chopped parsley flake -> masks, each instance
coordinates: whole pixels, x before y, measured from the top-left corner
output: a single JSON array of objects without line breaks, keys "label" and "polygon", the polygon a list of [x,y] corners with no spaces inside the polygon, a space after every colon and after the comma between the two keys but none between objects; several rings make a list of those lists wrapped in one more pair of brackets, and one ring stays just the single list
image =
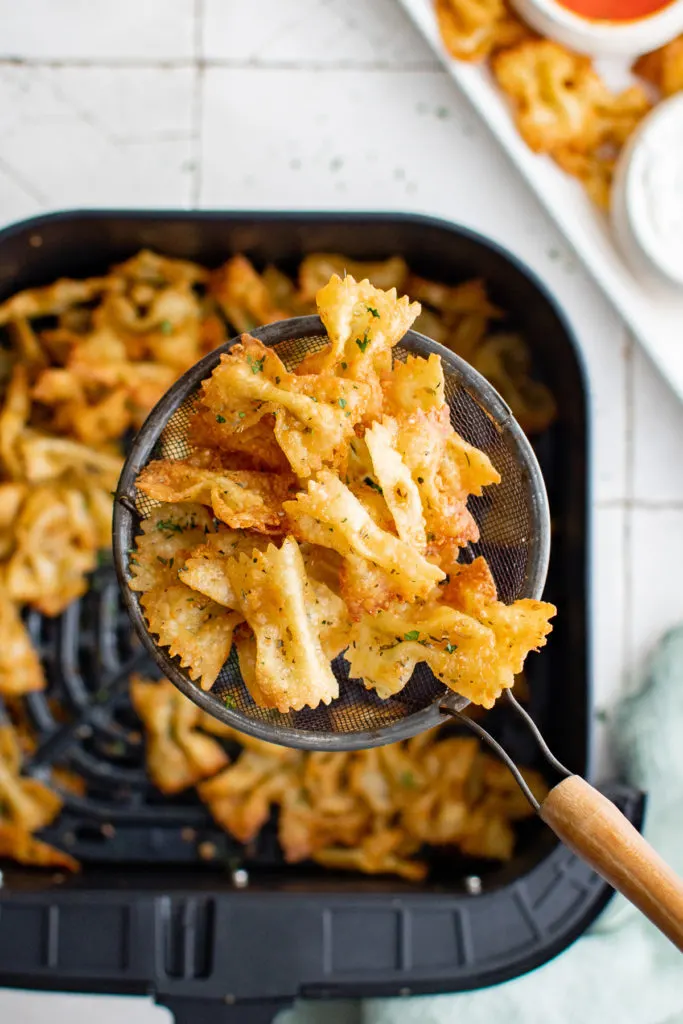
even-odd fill
[{"label": "chopped parsley flake", "polygon": [[238,411],[238,418],[242,419],[246,416],[245,412],[240,411],[239,413]]},{"label": "chopped parsley flake", "polygon": [[223,702],[226,707],[230,709],[235,709],[237,705],[234,697],[228,693],[223,696]]},{"label": "chopped parsley flake", "polygon": [[263,368],[265,360],[265,355],[259,359],[254,359],[251,355],[247,355],[247,362],[251,370],[252,374],[256,375],[257,374],[263,371]]},{"label": "chopped parsley flake", "polygon": [[365,307],[369,313],[375,318],[380,318],[380,315],[377,309],[369,306]]},{"label": "chopped parsley flake", "polygon": [[450,654],[453,653],[457,650],[457,645],[451,644],[450,642],[445,645],[445,651]]},{"label": "chopped parsley flake", "polygon": [[216,415],[216,421],[220,424],[222,424],[226,422],[226,418],[219,414],[220,415]]},{"label": "chopped parsley flake", "polygon": [[170,520],[160,520],[156,525],[156,529],[162,531],[170,533],[182,533],[184,528],[181,525]]},{"label": "chopped parsley flake", "polygon": [[369,487],[376,491],[380,494],[383,494],[383,491],[380,485],[375,482],[371,477],[368,476],[364,478],[364,483]]},{"label": "chopped parsley flake", "polygon": [[173,326],[171,322],[167,320],[162,320],[159,325],[159,329],[163,335],[170,335],[173,331]]},{"label": "chopped parsley flake", "polygon": [[356,339],[356,343],[362,353],[364,353],[370,343],[367,331],[366,331],[362,339]]},{"label": "chopped parsley flake", "polygon": [[413,630],[404,634],[404,641],[417,641],[419,638],[419,630]]},{"label": "chopped parsley flake", "polygon": [[345,399],[343,398],[339,398],[338,400],[338,404],[342,409],[346,408],[347,403]]},{"label": "chopped parsley flake", "polygon": [[347,362],[342,362],[341,364],[341,368],[344,370],[345,370],[349,367],[348,366]]},{"label": "chopped parsley flake", "polygon": [[408,771],[404,771],[400,776],[400,781],[402,786],[406,788],[415,788],[416,784],[415,778],[412,772]]}]

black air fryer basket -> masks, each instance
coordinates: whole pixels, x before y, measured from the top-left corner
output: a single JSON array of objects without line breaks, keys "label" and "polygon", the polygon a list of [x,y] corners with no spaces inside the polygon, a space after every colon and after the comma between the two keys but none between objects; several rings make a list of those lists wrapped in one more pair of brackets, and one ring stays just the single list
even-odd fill
[{"label": "black air fryer basket", "polygon": [[[428,883],[418,884],[325,872],[315,867],[284,865],[272,823],[252,846],[242,847],[216,827],[194,795],[163,799],[149,783],[127,693],[129,672],[151,669],[143,651],[133,640],[111,564],[96,569],[89,592],[54,621],[30,612],[27,623],[46,668],[49,690],[25,698],[40,743],[31,768],[36,775],[54,763],[68,766],[87,779],[87,796],[69,796],[58,822],[40,835],[83,861],[82,875],[67,878],[4,865],[0,902],[0,985],[109,993],[151,993],[182,1021],[267,1020],[296,997],[340,998],[454,991],[502,982],[540,965],[573,941],[597,915],[612,894],[610,888],[556,841],[537,819],[524,824],[514,860],[502,868],[444,855],[434,861]],[[260,266],[270,261],[292,273],[307,251],[335,251],[362,260],[401,254],[418,274],[447,282],[484,277],[494,302],[510,313],[510,326],[524,332],[540,376],[553,391],[560,411],[557,423],[534,443],[548,486],[554,529],[547,597],[560,608],[554,631],[541,657],[529,659],[530,711],[561,762],[590,779],[587,572],[588,544],[586,390],[571,332],[544,290],[514,258],[472,233],[426,218],[378,214],[64,213],[27,221],[0,233],[0,300],[21,288],[48,283],[59,277],[96,275],[144,247],[214,266],[240,251]],[[487,726],[521,764],[533,765],[538,757],[531,738],[502,707],[487,714]],[[642,822],[642,797],[623,786],[609,793],[635,824]]]}]

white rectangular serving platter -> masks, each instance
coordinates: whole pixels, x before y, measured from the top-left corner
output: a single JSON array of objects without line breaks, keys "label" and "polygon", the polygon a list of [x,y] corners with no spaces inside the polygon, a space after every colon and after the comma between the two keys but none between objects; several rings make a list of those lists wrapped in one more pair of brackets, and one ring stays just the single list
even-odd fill
[{"label": "white rectangular serving platter", "polygon": [[433,7],[433,0],[398,0],[438,56],[451,76],[499,141],[576,252],[679,397],[683,400],[683,296],[659,294],[636,278],[622,259],[613,239],[607,216],[593,205],[584,192],[581,184],[562,172],[548,157],[532,152],[518,133],[505,98],[487,67],[453,60],[443,47]]}]

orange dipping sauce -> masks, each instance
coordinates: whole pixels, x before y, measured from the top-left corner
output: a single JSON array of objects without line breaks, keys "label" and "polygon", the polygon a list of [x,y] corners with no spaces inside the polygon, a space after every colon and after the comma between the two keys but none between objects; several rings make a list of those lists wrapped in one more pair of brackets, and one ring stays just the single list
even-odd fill
[{"label": "orange dipping sauce", "polygon": [[653,14],[670,5],[671,0],[559,0],[560,4],[568,10],[589,20],[621,22],[635,21]]}]

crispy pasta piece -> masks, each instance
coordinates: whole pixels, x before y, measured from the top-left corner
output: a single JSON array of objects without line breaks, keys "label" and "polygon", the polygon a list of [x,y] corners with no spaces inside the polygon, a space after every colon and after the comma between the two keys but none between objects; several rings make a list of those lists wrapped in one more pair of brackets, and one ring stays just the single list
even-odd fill
[{"label": "crispy pasta piece", "polygon": [[633,71],[638,75],[655,86],[665,98],[683,90],[683,35],[679,35],[664,46],[652,52],[645,54],[638,58],[633,67]]},{"label": "crispy pasta piece", "polygon": [[251,557],[255,550],[264,551],[269,543],[268,538],[259,533],[250,533],[240,530],[222,530],[207,536],[202,544],[193,549],[190,556],[179,570],[179,579],[187,586],[203,594],[222,606],[234,609],[238,607],[238,601],[229,579],[227,567],[231,559],[241,554]]},{"label": "crispy pasta piece", "polygon": [[235,764],[228,767],[214,778],[199,785],[197,791],[216,821],[242,843],[247,843],[253,840],[269,817],[272,805],[283,797],[291,787],[293,776],[303,755],[299,751],[274,748],[266,750],[245,749]]},{"label": "crispy pasta piece", "polygon": [[0,819],[0,857],[9,857],[21,864],[30,866],[60,868],[73,872],[80,871],[80,866],[77,860],[70,855],[36,838],[29,832],[19,826],[6,823]]},{"label": "crispy pasta piece", "polygon": [[279,550],[272,545],[264,552],[254,551],[251,558],[240,556],[228,565],[227,572],[242,615],[254,633],[256,644],[255,678],[258,692],[252,695],[262,706],[273,707],[282,712],[326,704],[338,695],[338,684],[321,643],[321,625],[315,612],[324,606],[313,600],[312,587],[307,578],[302,557],[294,537],[287,537]]},{"label": "crispy pasta piece", "polygon": [[396,446],[398,426],[395,420],[387,417],[383,422],[375,422],[371,428],[366,431],[364,438],[370,453],[375,476],[382,490],[382,494],[392,516],[399,538],[423,555],[426,547],[426,529],[419,489],[412,476],[410,469],[403,459]]},{"label": "crispy pasta piece", "polygon": [[199,504],[186,503],[156,506],[141,522],[141,533],[136,539],[136,548],[130,559],[131,579],[129,585],[132,590],[142,592],[177,583],[179,570],[194,549],[207,540],[207,536],[215,532],[216,526],[208,510]]},{"label": "crispy pasta piece", "polygon": [[290,315],[286,309],[280,309],[273,300],[273,296],[265,281],[257,272],[249,260],[240,254],[233,257],[211,275],[210,282],[210,292],[215,298],[229,320],[238,332],[247,332],[257,326],[285,319]]},{"label": "crispy pasta piece", "polygon": [[293,483],[292,477],[252,471],[213,470],[193,465],[191,459],[151,461],[139,475],[136,482],[138,488],[154,500],[165,502],[195,502],[211,506],[217,518],[231,527],[255,530],[264,533],[282,533],[282,503],[291,491]]},{"label": "crispy pasta piece", "polygon": [[248,427],[235,431],[222,414],[216,414],[202,404],[190,421],[188,433],[188,441],[197,448],[206,448],[215,449],[221,453],[234,453],[248,456],[253,468],[279,472],[288,471],[290,467],[287,458],[278,443],[274,432],[275,418],[270,414]]},{"label": "crispy pasta piece", "polygon": [[398,299],[395,288],[385,291],[377,289],[367,280],[358,282],[350,275],[342,278],[334,274],[317,295],[318,311],[331,341],[320,359],[319,373],[338,371],[355,379],[363,379],[372,374],[379,360],[392,349],[408,330],[420,311],[419,303],[411,303],[407,296]]},{"label": "crispy pasta piece", "polygon": [[28,375],[25,365],[17,364],[13,369],[11,378],[5,394],[0,417],[0,464],[4,474],[12,479],[21,479],[24,474],[24,466],[18,446],[19,440],[26,426],[31,409]]},{"label": "crispy pasta piece", "polygon": [[170,657],[177,657],[192,679],[200,683],[204,691],[211,688],[232,649],[234,627],[243,620],[241,615],[226,609],[181,583],[169,586],[158,587],[142,595],[140,601],[151,633],[157,635],[159,646],[168,647]]},{"label": "crispy pasta piece", "polygon": [[275,352],[253,338],[244,335],[241,343],[233,347],[203,386],[203,401],[220,422],[225,422],[229,429],[236,433],[254,426],[267,414],[275,414],[274,436],[296,474],[305,477],[327,465],[337,465],[344,458],[349,439],[354,433],[354,427],[365,411],[369,395],[368,389],[360,383],[334,378],[323,380],[315,376],[297,376],[289,373]]},{"label": "crispy pasta piece", "polygon": [[25,500],[15,525],[15,548],[7,564],[5,572],[5,586],[10,597],[17,602],[28,602],[47,615],[57,615],[75,598],[81,595],[87,587],[86,574],[96,567],[99,536],[83,492],[77,489],[44,485],[33,489]]},{"label": "crispy pasta piece", "polygon": [[383,411],[391,415],[410,413],[417,409],[428,412],[432,409],[440,409],[444,404],[444,375],[440,357],[433,352],[427,359],[419,356],[408,355],[405,362],[396,361],[390,375],[382,381],[383,395]]},{"label": "crispy pasta piece", "polygon": [[511,12],[502,0],[436,0],[436,15],[444,46],[454,59],[472,62],[482,60],[497,50],[515,45],[530,34],[530,30]]},{"label": "crispy pasta piece", "polygon": [[444,578],[444,573],[397,537],[380,529],[350,490],[330,472],[321,472],[316,481],[310,481],[307,493],[300,493],[295,501],[286,502],[284,508],[294,531],[300,539],[331,548],[344,556],[354,554],[364,558],[393,575],[397,590],[412,598],[426,596],[433,585]]},{"label": "crispy pasta piece", "polygon": [[17,609],[4,586],[0,586],[0,634],[2,641],[0,648],[0,694],[7,696],[17,696],[44,689],[45,679],[41,663]]},{"label": "crispy pasta piece", "polygon": [[593,140],[595,101],[603,94],[604,86],[594,69],[591,59],[571,52],[559,44],[545,39],[524,41],[499,53],[493,58],[493,70],[499,84],[508,95],[514,105],[518,127],[527,144],[536,152],[551,152],[560,147],[588,148]]},{"label": "crispy pasta piece", "polygon": [[11,823],[31,832],[42,828],[54,821],[62,806],[62,800],[57,794],[37,779],[25,778],[20,775],[22,758],[19,744],[13,726],[3,725],[0,729],[0,803],[4,815]]},{"label": "crispy pasta piece", "polygon": [[159,790],[167,794],[177,793],[224,768],[228,763],[228,756],[219,742],[201,732],[202,711],[167,680],[154,681],[136,674],[130,680],[130,694],[133,705],[145,728],[146,740],[146,765],[150,777]]},{"label": "crispy pasta piece", "polygon": [[83,280],[61,279],[48,286],[26,290],[15,294],[0,305],[0,326],[19,318],[33,318],[59,314],[75,305],[86,303],[101,296],[103,292],[113,287],[115,283],[112,277],[102,277]]}]

